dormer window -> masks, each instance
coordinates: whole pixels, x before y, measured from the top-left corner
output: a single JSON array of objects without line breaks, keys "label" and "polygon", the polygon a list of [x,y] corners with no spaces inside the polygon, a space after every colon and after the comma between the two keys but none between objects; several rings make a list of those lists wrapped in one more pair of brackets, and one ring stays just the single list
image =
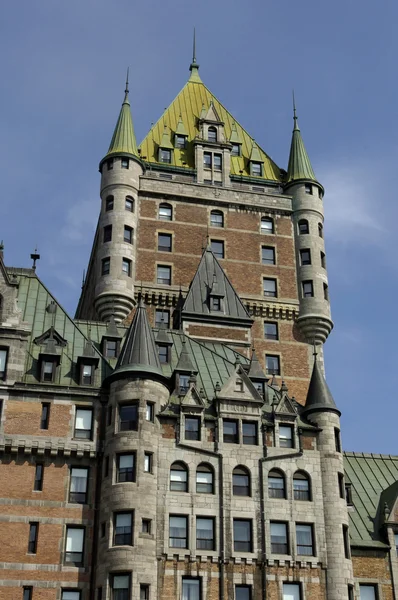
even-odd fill
[{"label": "dormer window", "polygon": [[158,350],[159,360],[160,364],[167,364],[169,361],[169,346],[165,344],[158,344]]},{"label": "dormer window", "polygon": [[175,147],[180,149],[184,149],[186,145],[186,136],[176,134],[175,137]]},{"label": "dormer window", "polygon": [[115,339],[104,339],[103,346],[103,353],[105,357],[110,358],[116,358],[118,355],[119,345],[119,341]]},{"label": "dormer window", "polygon": [[264,397],[264,392],[265,390],[264,386],[264,382],[253,382],[254,386],[259,394],[260,394],[260,396]]},{"label": "dormer window", "polygon": [[239,144],[234,143],[233,145],[232,143],[231,156],[240,156],[241,154],[241,145]]},{"label": "dormer window", "polygon": [[84,364],[82,365],[81,384],[84,385],[92,385],[93,381],[94,370],[94,366],[90,364]]},{"label": "dormer window", "polygon": [[171,150],[162,148],[160,148],[159,153],[159,162],[169,164],[171,163]]},{"label": "dormer window", "polygon": [[242,393],[244,390],[244,386],[243,381],[241,378],[237,378],[235,382],[235,391],[238,392]]},{"label": "dormer window", "polygon": [[210,310],[214,312],[220,312],[221,310],[221,298],[216,296],[211,296],[210,299]]},{"label": "dormer window", "polygon": [[215,143],[217,142],[217,129],[214,127],[209,127],[208,130],[208,141]]},{"label": "dormer window", "polygon": [[186,394],[189,388],[189,375],[187,374],[179,374],[178,381],[179,389],[179,393],[182,394]]},{"label": "dormer window", "polygon": [[250,166],[251,175],[255,177],[261,177],[262,175],[262,164],[259,162],[252,162],[251,161]]},{"label": "dormer window", "polygon": [[5,380],[6,376],[6,369],[8,354],[8,349],[4,348],[0,348],[0,380]]},{"label": "dormer window", "polygon": [[46,382],[53,382],[55,377],[56,367],[56,362],[51,360],[43,360],[42,362],[41,377],[41,381]]}]

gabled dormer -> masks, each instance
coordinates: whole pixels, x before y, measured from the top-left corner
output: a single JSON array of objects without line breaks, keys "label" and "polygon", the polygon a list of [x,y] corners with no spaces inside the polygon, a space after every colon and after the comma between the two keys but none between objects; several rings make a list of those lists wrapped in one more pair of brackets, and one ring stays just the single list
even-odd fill
[{"label": "gabled dormer", "polygon": [[56,347],[62,345],[57,343],[55,336],[55,332],[53,327],[51,327],[48,335],[41,344],[42,348],[39,357],[39,368],[38,377],[41,382],[48,383],[53,383],[56,381],[57,371],[61,361],[61,357]]},{"label": "gabled dormer", "polygon": [[94,385],[95,379],[95,370],[97,369],[99,362],[99,357],[95,351],[93,346],[91,340],[87,339],[85,344],[82,355],[79,356],[77,360],[77,378],[79,385],[86,386],[90,386]]},{"label": "gabled dormer", "polygon": [[204,104],[202,107],[202,111],[199,120],[199,129],[202,140],[203,140],[212,144],[219,145],[225,143],[224,123],[220,118],[212,100],[207,110]]},{"label": "gabled dormer", "polygon": [[267,403],[268,399],[267,392],[268,388],[267,384],[268,380],[258,360],[254,347],[252,353],[251,360],[247,374],[260,395]]}]

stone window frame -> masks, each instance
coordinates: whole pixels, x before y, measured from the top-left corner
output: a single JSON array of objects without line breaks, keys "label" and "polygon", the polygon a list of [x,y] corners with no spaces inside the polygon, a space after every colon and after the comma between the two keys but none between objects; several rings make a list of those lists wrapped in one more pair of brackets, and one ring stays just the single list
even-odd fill
[{"label": "stone window frame", "polygon": [[[293,492],[293,499],[296,501],[313,502],[312,487],[312,479],[310,474],[306,470],[302,469],[297,469],[293,474],[292,478]],[[308,498],[304,497],[300,498],[300,490],[294,488],[295,480],[303,480],[307,481],[308,485]]]},{"label": "stone window frame", "polygon": [[383,598],[382,592],[382,588],[378,580],[374,578],[361,578],[361,581],[357,581],[355,586],[356,588],[356,596],[359,600],[360,596],[360,586],[365,586],[374,587],[375,591],[375,600],[382,600]]},{"label": "stone window frame", "polygon": [[280,596],[281,600],[285,599],[284,598],[284,593],[283,589],[285,584],[288,585],[294,585],[298,586],[299,594],[299,598],[300,600],[304,600],[305,596],[305,583],[301,578],[298,580],[285,580],[281,579],[279,583],[280,589]]},{"label": "stone window frame", "polygon": [[[174,220],[174,207],[171,203],[167,202],[160,202],[157,208],[157,219],[163,221],[169,221],[169,222]],[[170,218],[165,218],[160,216],[160,212],[161,208],[163,208],[169,210],[170,208]]]},{"label": "stone window frame", "polygon": [[[112,547],[125,546],[134,546],[135,524],[135,513],[134,508],[130,510],[117,510],[112,513],[111,526],[112,527],[111,532]],[[116,521],[118,515],[129,515],[131,519],[131,523],[130,528],[131,526],[130,537],[130,543],[126,543],[118,544],[116,542]]]},{"label": "stone window frame", "polygon": [[105,212],[109,212],[113,210],[114,210],[114,201],[115,203],[114,196],[111,194],[105,198]]},{"label": "stone window frame", "polygon": [[[316,536],[316,531],[315,522],[297,521],[294,524],[294,545],[295,551],[297,556],[313,557],[317,557],[317,545],[318,547]],[[311,527],[311,534],[312,544],[311,548],[312,550],[312,554],[300,554],[298,550],[297,527],[301,525]]]},{"label": "stone window frame", "polygon": [[[261,296],[266,299],[278,298],[280,294],[279,293],[279,279],[278,275],[275,275],[271,277],[265,276],[262,274],[260,275],[261,285]],[[264,280],[271,280],[275,281],[275,295],[265,294],[264,291]]]},{"label": "stone window frame", "polygon": [[[219,229],[225,228],[225,216],[226,216],[224,211],[219,209],[211,209],[209,213],[209,226],[214,228]],[[222,216],[221,225],[215,225],[212,221],[212,217],[213,215],[218,217]]]},{"label": "stone window frame", "polygon": [[[90,406],[78,404],[74,404],[73,425],[73,433],[72,437],[75,439],[87,441],[93,441],[94,425],[94,407]],[[83,437],[76,437],[76,422],[78,410],[83,410],[91,412],[91,426],[90,430],[86,429],[80,431],[85,431],[89,432],[87,436]]]},{"label": "stone window frame", "polygon": [[303,299],[307,298],[311,298],[315,297],[314,282],[311,278],[307,280],[303,280],[301,283],[301,294]]},{"label": "stone window frame", "polygon": [[[268,341],[274,341],[272,342],[279,341],[279,326],[277,321],[272,321],[264,320],[263,323],[264,339]],[[276,337],[266,337],[265,329],[265,325],[267,324],[271,325],[275,325],[276,329]]]},{"label": "stone window frame", "polygon": [[[282,469],[273,467],[268,471],[267,476],[267,482],[268,498],[271,499],[275,499],[275,498],[279,500],[288,498],[286,481],[287,481],[286,473]],[[283,488],[270,488],[270,477],[281,479],[283,483]],[[274,495],[270,494],[270,489],[281,489],[282,493],[281,495]]]},{"label": "stone window frame", "polygon": [[[196,466],[195,475],[195,493],[200,494],[208,494],[215,495],[216,483],[216,471],[214,467],[211,463],[207,462],[201,462]],[[197,487],[198,485],[197,475],[202,472],[211,473],[212,479],[211,485],[212,489],[211,491],[198,491]],[[199,467],[205,468],[203,471],[198,471]],[[207,485],[209,484],[204,484]]]},{"label": "stone window frame", "polygon": [[[155,234],[156,236],[156,251],[159,252],[172,253],[174,248],[174,232],[162,230],[156,230]],[[166,236],[170,239],[170,244],[169,249],[163,249],[167,247],[163,246],[160,246],[159,242],[160,236]]]},{"label": "stone window frame", "polygon": [[[239,516],[232,516],[231,518],[232,524],[231,522],[232,542],[233,548],[232,555],[233,557],[244,556],[255,554],[259,550],[257,549],[256,524],[252,514],[245,511],[239,512]],[[250,523],[250,550],[236,550],[235,548],[234,521],[246,521]]]},{"label": "stone window frame", "polygon": [[[193,536],[195,540],[195,548],[198,553],[216,552],[217,548],[217,521],[216,516],[212,515],[208,515],[200,513],[201,514],[195,514],[194,519],[194,534]],[[212,548],[198,548],[198,519],[205,519],[212,520],[213,526]]]},{"label": "stone window frame", "polygon": [[[300,219],[297,223],[297,231],[298,235],[309,235],[310,233],[310,228],[308,219]],[[301,231],[301,228],[303,228],[303,231]]]},{"label": "stone window frame", "polygon": [[[233,468],[232,473],[231,481],[232,487],[232,496],[236,497],[240,497],[247,498],[254,496],[253,495],[252,475],[250,469],[246,465],[238,464]],[[234,484],[234,475],[239,476],[246,476],[248,480],[248,486],[238,486]],[[237,490],[241,488],[247,490],[247,493],[235,493],[235,489]]]},{"label": "stone window frame", "polygon": [[[290,449],[294,449],[298,447],[297,433],[297,429],[294,422],[290,421],[281,420],[276,423],[277,427],[277,436],[276,434],[278,447],[283,448]],[[282,427],[287,427],[291,430],[292,434],[291,438],[292,444],[291,446],[285,446],[281,445],[280,440],[281,442],[280,429]]]},{"label": "stone window frame", "polygon": [[[69,467],[69,477],[67,495],[67,502],[70,503],[83,505],[88,503],[89,492],[90,478],[90,467],[83,465],[71,464]],[[71,500],[71,496],[74,492],[71,491],[72,475],[73,469],[77,469],[86,470],[87,474],[86,479],[86,489],[84,493],[84,497],[83,502],[77,502],[77,500]]]},{"label": "stone window frame", "polygon": [[[129,195],[128,194],[125,198],[124,202],[125,210],[128,212],[134,213],[135,211],[135,201],[133,197]],[[127,208],[127,204],[128,202],[131,203],[131,208]]]},{"label": "stone window frame", "polygon": [[128,597],[131,597],[132,583],[132,572],[130,571],[124,571],[118,572],[120,571],[117,572],[109,573],[109,587],[112,599],[114,596],[114,581],[115,577],[124,577],[122,576],[128,577]]},{"label": "stone window frame", "polygon": [[[261,244],[260,251],[260,261],[261,265],[269,267],[270,266],[272,267],[277,266],[278,261],[277,258],[277,247],[273,245],[267,245]],[[273,262],[264,262],[263,255],[263,249],[270,250],[274,251],[273,252]]]},{"label": "stone window frame", "polygon": [[[191,412],[186,412],[188,413],[183,412],[181,422],[181,430],[180,439],[190,442],[198,442],[202,441],[202,429],[203,423],[202,416],[203,415]],[[186,419],[195,419],[198,423],[198,439],[189,438],[186,434]]]},{"label": "stone window frame", "polygon": [[[63,538],[64,538],[62,562],[63,565],[72,565],[76,566],[83,567],[85,563],[86,542],[87,532],[87,527],[81,524],[67,523],[64,527],[64,534]],[[66,558],[67,549],[66,551],[67,543],[67,537],[69,529],[78,529],[83,530],[83,539],[81,555],[81,561],[67,561]]]},{"label": "stone window frame", "polygon": [[[300,266],[308,266],[312,265],[312,261],[311,250],[310,248],[302,248],[299,250],[300,262]],[[307,257],[303,258],[305,254],[308,254],[308,259]]]},{"label": "stone window frame", "polygon": [[[280,555],[287,556],[291,555],[291,551],[290,528],[290,523],[285,520],[275,520],[271,519],[269,523],[269,533],[270,553],[274,555]],[[273,544],[272,539],[272,525],[282,525],[285,527],[286,541],[286,552],[274,551],[272,544]]]},{"label": "stone window frame", "polygon": [[[218,260],[225,260],[226,256],[226,241],[223,239],[214,239],[210,238],[210,244],[211,250],[214,255],[217,259]],[[215,252],[212,247],[213,242],[218,244],[222,244],[222,256],[218,256],[219,252]]]},{"label": "stone window frame", "polygon": [[[270,375],[271,376],[275,375],[279,377],[282,377],[283,370],[282,367],[282,357],[280,352],[265,352],[265,357],[266,375]],[[267,363],[267,359],[268,357],[272,358],[276,358],[278,359],[278,363],[279,369],[278,367],[277,373],[273,368],[272,372],[268,370]]]},{"label": "stone window frame", "polygon": [[[173,283],[173,263],[161,262],[160,263],[156,262],[156,284],[159,285],[164,285],[171,286]],[[163,282],[165,281],[159,282],[158,279],[159,281],[158,270],[160,268],[168,268],[170,272],[169,278],[167,283]],[[160,278],[162,279],[167,280],[164,278]]]},{"label": "stone window frame", "polygon": [[[272,217],[268,215],[263,215],[260,219],[260,233],[263,235],[275,235],[275,219]],[[262,227],[262,223],[266,223],[265,222],[271,223],[272,225],[271,230],[268,231],[267,229]]]},{"label": "stone window frame", "polygon": [[[177,551],[182,550],[182,551],[190,549],[191,534],[190,527],[190,515],[188,514],[172,512],[168,514],[167,524],[165,528],[165,535],[167,536],[165,546],[173,550],[173,555],[177,549]],[[186,523],[186,544],[184,547],[176,546],[171,546],[170,543],[171,536],[170,533],[170,521],[172,517],[184,518]],[[180,539],[185,539],[183,538],[177,538]],[[186,553],[182,552],[184,554]]]}]

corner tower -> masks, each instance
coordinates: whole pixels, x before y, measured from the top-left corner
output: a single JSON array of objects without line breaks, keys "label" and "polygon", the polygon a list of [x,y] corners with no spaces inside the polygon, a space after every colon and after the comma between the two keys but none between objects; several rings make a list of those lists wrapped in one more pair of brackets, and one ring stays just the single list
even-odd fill
[{"label": "corner tower", "polygon": [[295,105],[294,106],[294,127],[292,137],[287,175],[285,187],[285,192],[292,195],[294,236],[296,253],[298,293],[300,306],[297,322],[303,334],[310,343],[324,343],[333,327],[331,317],[326,266],[326,258],[323,231],[324,218],[323,199],[324,190],[321,184],[317,181],[304,145],[298,123]]}]

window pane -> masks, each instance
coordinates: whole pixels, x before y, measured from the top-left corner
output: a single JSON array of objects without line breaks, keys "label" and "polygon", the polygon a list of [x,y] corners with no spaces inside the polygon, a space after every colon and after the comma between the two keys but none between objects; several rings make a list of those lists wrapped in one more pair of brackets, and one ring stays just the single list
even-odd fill
[{"label": "window pane", "polygon": [[257,427],[256,423],[251,423],[243,422],[242,425],[243,440],[243,444],[252,445],[256,445],[257,443]]},{"label": "window pane", "polygon": [[144,472],[149,472],[149,474],[152,470],[152,454],[146,453],[145,452],[144,459]]},{"label": "window pane", "polygon": [[251,588],[250,586],[242,585],[237,585],[239,586],[235,586],[235,600],[251,600]]},{"label": "window pane", "polygon": [[298,584],[283,583],[283,600],[301,600],[300,585]]},{"label": "window pane", "polygon": [[275,264],[275,252],[274,248],[268,247],[262,247],[262,263],[265,264]]},{"label": "window pane", "polygon": [[223,441],[227,443],[238,443],[238,430],[237,423],[236,421],[226,420],[227,419],[223,420]]},{"label": "window pane", "polygon": [[157,269],[157,283],[162,284],[170,285],[171,281],[171,267],[167,266],[158,266]]},{"label": "window pane", "polygon": [[212,211],[211,214],[210,222],[211,226],[216,227],[223,227],[223,213],[215,211]]},{"label": "window pane", "polygon": [[285,498],[285,484],[284,479],[282,475],[271,471],[268,477],[268,485],[269,497],[276,498]]},{"label": "window pane", "polygon": [[170,324],[170,311],[156,310],[155,317],[155,326],[159,327],[163,320],[164,325],[168,328]]},{"label": "window pane", "polygon": [[207,168],[211,169],[212,161],[212,154],[210,153],[205,152],[204,155],[204,167]]},{"label": "window pane", "polygon": [[136,430],[138,423],[138,408],[136,404],[131,405],[124,405],[119,407],[120,430]]},{"label": "window pane", "polygon": [[267,374],[269,374],[274,375],[272,374],[279,375],[280,373],[280,367],[279,356],[271,355],[266,355],[266,370]]},{"label": "window pane", "polygon": [[247,520],[234,519],[233,523],[234,533],[234,551],[252,552],[251,539],[251,521]]},{"label": "window pane", "polygon": [[375,600],[377,599],[375,586],[373,585],[363,585],[361,583],[359,587],[360,591],[360,600]]},{"label": "window pane", "polygon": [[92,419],[92,411],[84,409],[76,409],[75,433],[76,438],[77,437],[81,436],[85,438],[90,431],[91,433]]},{"label": "window pane", "polygon": [[274,233],[274,223],[272,219],[265,217],[261,219],[261,233],[269,234]]},{"label": "window pane", "polygon": [[216,142],[217,140],[217,129],[213,127],[209,127],[208,130],[208,139],[209,141]]},{"label": "window pane", "polygon": [[88,478],[88,468],[79,468],[73,467],[71,470],[70,495],[69,500],[72,502],[81,503],[85,503],[86,499],[87,486]]},{"label": "window pane", "polygon": [[84,533],[84,529],[76,528],[69,528],[67,529],[66,552],[82,552],[83,548]]},{"label": "window pane", "polygon": [[159,207],[159,219],[164,220],[171,220],[172,218],[172,210],[171,206],[163,204],[162,203]]},{"label": "window pane", "polygon": [[80,591],[64,590],[62,592],[62,600],[80,600]]},{"label": "window pane", "polygon": [[256,163],[252,162],[251,165],[251,171],[252,175],[257,176],[261,176],[262,170],[262,166],[260,163]]},{"label": "window pane", "polygon": [[129,575],[114,575],[113,578],[113,589],[128,589],[129,587],[129,582],[130,578]]},{"label": "window pane", "polygon": [[176,517],[170,516],[169,525],[169,546],[179,548],[187,548],[187,517]]},{"label": "window pane", "polygon": [[203,549],[214,550],[214,520],[210,518],[197,518],[196,523],[197,549]]},{"label": "window pane", "polygon": [[286,447],[290,448],[293,447],[293,432],[292,427],[288,426],[280,426],[279,429],[279,442],[281,447]]},{"label": "window pane", "polygon": [[133,231],[131,227],[127,226],[125,226],[124,229],[124,241],[128,243],[132,243],[133,239]]},{"label": "window pane", "polygon": [[214,154],[214,170],[219,170],[219,172],[222,168],[222,156],[218,154]]},{"label": "window pane", "polygon": [[271,549],[272,553],[283,554],[288,554],[287,525],[284,523],[270,523],[271,537]]},{"label": "window pane", "polygon": [[133,468],[134,466],[134,455],[132,454],[130,455],[120,455],[119,460],[119,466],[121,469],[128,468]]},{"label": "window pane", "polygon": [[313,555],[312,527],[311,525],[297,524],[296,527],[297,551],[298,554],[309,555]]},{"label": "window pane", "polygon": [[277,280],[264,278],[263,281],[263,287],[264,295],[267,296],[276,297],[276,281]]},{"label": "window pane", "polygon": [[225,242],[221,241],[212,240],[211,243],[211,249],[213,253],[216,257],[221,259],[224,258],[224,243]]},{"label": "window pane", "polygon": [[191,579],[183,579],[182,600],[200,600],[200,584],[199,580]]},{"label": "window pane", "polygon": [[268,322],[264,322],[264,335],[265,339],[276,340],[278,339],[278,333],[277,324],[275,323]]},{"label": "window pane", "polygon": [[134,211],[134,199],[130,197],[126,197],[125,200],[125,210],[132,212]]},{"label": "window pane", "polygon": [[158,251],[172,252],[171,251],[172,247],[172,236],[169,234],[158,234]]},{"label": "window pane", "polygon": [[240,144],[232,144],[231,155],[232,156],[240,156]]},{"label": "window pane", "polygon": [[185,438],[191,440],[199,440],[199,419],[196,417],[186,417],[185,420]]}]

